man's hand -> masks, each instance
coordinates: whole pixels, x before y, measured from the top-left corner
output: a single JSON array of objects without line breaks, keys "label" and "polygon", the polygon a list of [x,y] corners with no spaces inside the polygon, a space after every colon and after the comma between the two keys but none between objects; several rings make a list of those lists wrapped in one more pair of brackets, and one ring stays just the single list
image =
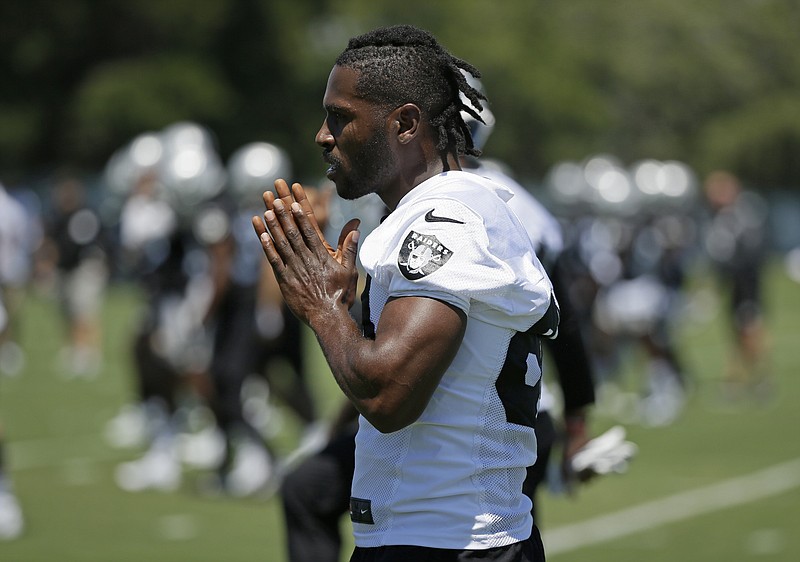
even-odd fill
[{"label": "man's hand", "polygon": [[635,443],[625,440],[627,431],[621,426],[615,426],[591,440],[574,455],[571,460],[573,470],[576,474],[585,476],[580,481],[586,481],[597,476],[612,473],[623,473],[627,471],[630,460],[636,455],[638,448]]},{"label": "man's hand", "polygon": [[284,182],[276,183],[277,196],[265,195],[266,211],[262,218],[253,217],[253,225],[285,301],[293,313],[314,331],[338,385],[359,412],[379,431],[387,433],[399,430],[417,420],[424,410],[461,345],[467,325],[467,314],[452,305],[433,298],[412,296],[389,299],[382,311],[375,339],[366,338],[346,309],[355,299],[358,276],[356,260],[359,233],[357,229],[358,221],[351,221],[342,230],[336,250],[325,244],[313,212],[300,185],[295,185],[290,191]]},{"label": "man's hand", "polygon": [[589,441],[589,435],[586,428],[587,422],[587,414],[582,410],[566,412],[564,429],[565,431],[565,438],[562,450],[561,472],[563,481],[567,484],[567,491],[571,494],[574,490],[575,484],[586,482],[593,477],[592,473],[575,471],[572,462],[573,458]]},{"label": "man's hand", "polygon": [[325,241],[312,207],[301,185],[294,184],[291,191],[284,180],[277,180],[275,184],[277,195],[267,191],[263,196],[267,208],[263,221],[258,217],[253,217],[253,225],[268,261],[274,272],[285,300],[292,311],[305,322],[311,324],[314,315],[344,304],[348,309],[355,300],[358,275],[356,267],[356,253],[359,233],[357,229],[359,221],[355,219],[346,224],[341,233],[335,250]]},{"label": "man's hand", "polygon": [[331,255],[340,263],[342,259],[342,249],[345,237],[352,231],[357,229],[360,219],[352,219],[345,224],[340,234],[336,250],[325,239],[322,229],[327,222],[328,212],[328,206],[331,195],[330,191],[320,193],[315,190],[311,190],[307,193],[305,188],[299,183],[293,183],[290,189],[286,181],[281,178],[274,182],[275,192],[269,191],[264,192],[263,197],[267,210],[274,210],[274,202],[279,198],[289,209],[293,202],[297,202],[313,226],[323,244]]}]

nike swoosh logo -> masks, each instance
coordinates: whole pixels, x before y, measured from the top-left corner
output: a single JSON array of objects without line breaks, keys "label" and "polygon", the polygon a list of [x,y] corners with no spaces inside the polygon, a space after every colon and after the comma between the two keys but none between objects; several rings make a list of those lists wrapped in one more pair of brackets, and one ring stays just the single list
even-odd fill
[{"label": "nike swoosh logo", "polygon": [[360,510],[362,515],[367,513],[368,511],[368,509],[364,509]]},{"label": "nike swoosh logo", "polygon": [[425,214],[424,219],[427,222],[443,222],[461,224],[465,224],[464,222],[454,219],[446,217],[438,216],[433,215],[434,208],[432,209]]}]

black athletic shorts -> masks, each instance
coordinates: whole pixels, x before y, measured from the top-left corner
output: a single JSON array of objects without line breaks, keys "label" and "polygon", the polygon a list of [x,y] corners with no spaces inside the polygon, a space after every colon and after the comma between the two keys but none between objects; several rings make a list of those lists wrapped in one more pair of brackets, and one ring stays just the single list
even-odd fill
[{"label": "black athletic shorts", "polygon": [[363,548],[356,547],[349,562],[465,562],[474,561],[509,562],[545,562],[544,550],[538,529],[534,528],[532,535],[529,539],[508,546],[482,550],[457,550],[404,545]]}]

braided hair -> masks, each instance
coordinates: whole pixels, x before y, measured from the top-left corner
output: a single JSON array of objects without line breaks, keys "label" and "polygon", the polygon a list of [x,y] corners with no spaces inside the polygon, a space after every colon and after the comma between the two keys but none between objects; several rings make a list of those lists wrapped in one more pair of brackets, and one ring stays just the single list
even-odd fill
[{"label": "braided hair", "polygon": [[[379,28],[351,39],[347,47],[337,59],[335,64],[359,71],[356,94],[367,100],[393,109],[405,103],[413,103],[417,105],[438,135],[437,150],[444,155],[453,146],[459,155],[480,156],[481,151],[474,146],[470,130],[461,117],[461,112],[465,111],[479,121],[484,122],[478,112],[482,110],[486,97],[468,83],[460,68],[466,71],[476,78],[480,78],[480,72],[472,65],[451,55],[429,32],[410,25],[398,25]],[[470,101],[472,106],[463,102],[460,94]]]}]

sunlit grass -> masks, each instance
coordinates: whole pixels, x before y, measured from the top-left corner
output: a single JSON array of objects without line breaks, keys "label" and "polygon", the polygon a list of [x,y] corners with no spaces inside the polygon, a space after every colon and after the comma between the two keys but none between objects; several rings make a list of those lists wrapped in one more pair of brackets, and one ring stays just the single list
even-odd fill
[{"label": "sunlit grass", "polygon": [[[208,498],[198,493],[194,483],[201,474],[189,472],[180,491],[173,494],[150,493],[130,494],[119,490],[112,479],[116,463],[136,457],[141,452],[112,449],[103,438],[103,426],[134,394],[128,346],[138,320],[139,294],[124,285],[111,289],[103,313],[105,367],[96,379],[63,378],[57,361],[63,330],[54,302],[46,296],[28,296],[19,328],[28,363],[20,377],[0,379],[0,414],[5,424],[15,487],[26,514],[27,532],[17,541],[0,544],[0,560],[77,562],[176,561],[284,561],[283,521],[277,500]],[[639,454],[626,474],[604,477],[579,490],[574,497],[553,496],[545,491],[540,495],[541,527],[548,530],[763,469],[800,456],[800,407],[800,288],[776,266],[771,269],[767,286],[769,322],[773,347],[773,371],[777,390],[775,399],[764,406],[749,400],[734,404],[723,402],[717,387],[730,342],[723,315],[687,316],[676,326],[680,350],[692,378],[692,393],[682,418],[668,427],[650,428],[627,422],[628,437],[639,445]],[[800,560],[800,489],[786,494],[707,514],[575,551],[551,556],[557,561],[684,560]],[[325,417],[331,416],[342,398],[312,339],[308,338],[311,386]],[[299,437],[299,424],[288,412],[284,412],[284,429],[274,442],[279,452],[289,452]],[[634,355],[622,376],[630,388],[637,388],[640,364]],[[596,412],[592,420],[593,433],[601,431],[619,421]],[[713,286],[701,278],[692,282],[693,291]]]}]

